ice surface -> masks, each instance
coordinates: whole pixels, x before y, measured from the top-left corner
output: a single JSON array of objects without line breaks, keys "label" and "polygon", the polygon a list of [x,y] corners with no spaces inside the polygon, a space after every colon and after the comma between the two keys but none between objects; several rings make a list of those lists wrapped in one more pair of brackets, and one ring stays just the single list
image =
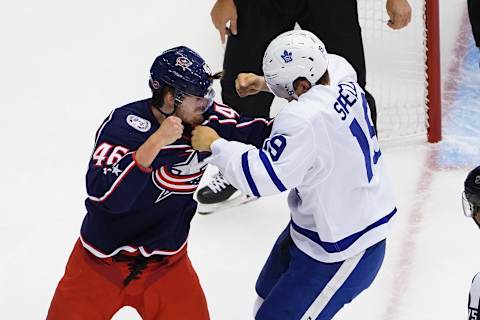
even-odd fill
[{"label": "ice surface", "polygon": [[[0,133],[2,150],[0,184],[0,240],[3,250],[0,262],[0,319],[44,319],[57,283],[64,271],[66,261],[76,239],[84,213],[83,201],[85,196],[84,175],[98,125],[114,106],[148,96],[147,77],[152,59],[164,49],[181,44],[193,47],[203,55],[214,70],[221,69],[222,51],[218,36],[210,22],[209,11],[213,1],[114,1],[110,0],[71,2],[55,0],[0,2],[0,93],[1,109]],[[472,222],[462,217],[460,198],[463,181],[468,170],[480,162],[478,134],[480,126],[479,55],[468,35],[464,0],[442,0],[441,4],[443,85],[445,89],[444,142],[437,145],[414,144],[385,148],[383,152],[397,195],[399,212],[396,226],[389,240],[385,263],[372,287],[343,309],[335,319],[403,320],[418,319],[465,319],[469,285],[474,274],[480,270],[480,263],[475,244],[480,240],[480,232]],[[282,194],[216,214],[194,217],[189,245],[190,255],[206,292],[212,319],[251,319],[255,279],[278,233],[284,228],[290,217]],[[140,318],[132,308],[124,308],[113,318],[118,320]]]}]

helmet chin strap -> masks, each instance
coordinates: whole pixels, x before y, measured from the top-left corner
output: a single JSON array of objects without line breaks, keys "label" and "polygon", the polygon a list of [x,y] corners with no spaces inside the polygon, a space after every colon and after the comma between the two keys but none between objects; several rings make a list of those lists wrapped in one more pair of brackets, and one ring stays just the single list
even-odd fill
[{"label": "helmet chin strap", "polygon": [[161,110],[162,107],[156,107],[157,110],[166,118],[170,116],[174,115],[179,105],[182,102],[183,96],[181,93],[177,93],[175,89],[174,94],[174,103],[173,110],[171,113],[167,113]]},{"label": "helmet chin strap", "polygon": [[171,113],[167,113],[161,110],[161,107],[156,107],[157,110],[166,118],[173,115],[176,111],[176,105],[174,105],[173,111]]}]

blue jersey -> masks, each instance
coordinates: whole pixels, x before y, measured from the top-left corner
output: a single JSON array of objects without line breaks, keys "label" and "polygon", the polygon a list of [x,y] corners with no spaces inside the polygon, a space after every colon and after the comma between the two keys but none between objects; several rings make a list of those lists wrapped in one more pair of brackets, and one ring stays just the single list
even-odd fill
[{"label": "blue jersey", "polygon": [[[98,257],[109,257],[122,250],[133,252],[138,250],[145,256],[156,254],[174,254],[185,246],[191,221],[197,206],[193,196],[206,167],[204,160],[211,153],[194,151],[190,144],[191,128],[186,124],[183,136],[172,144],[163,147],[148,170],[138,165],[135,159],[135,151],[160,127],[151,110],[151,100],[147,99],[129,104],[113,110],[97,131],[94,149],[90,161],[86,179],[88,197],[85,201],[87,212],[81,227],[81,240],[85,248]],[[219,104],[215,104],[205,115],[205,124],[213,128],[224,138],[239,141],[260,147],[266,137],[270,134],[271,120],[243,118],[230,108]]]}]

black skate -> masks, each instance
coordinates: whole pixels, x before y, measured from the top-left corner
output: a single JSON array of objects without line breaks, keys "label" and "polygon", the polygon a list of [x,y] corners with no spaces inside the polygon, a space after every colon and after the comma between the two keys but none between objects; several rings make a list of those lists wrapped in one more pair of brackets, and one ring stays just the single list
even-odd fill
[{"label": "black skate", "polygon": [[198,204],[197,212],[201,214],[208,214],[217,211],[236,206],[256,199],[257,198],[244,194],[243,194],[230,184],[223,176],[219,171],[212,179],[208,185],[198,190],[196,196]]}]

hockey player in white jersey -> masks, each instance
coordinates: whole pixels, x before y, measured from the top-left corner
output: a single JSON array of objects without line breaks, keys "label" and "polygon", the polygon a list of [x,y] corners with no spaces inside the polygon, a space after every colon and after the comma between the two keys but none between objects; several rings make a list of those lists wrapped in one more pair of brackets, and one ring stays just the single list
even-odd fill
[{"label": "hockey player in white jersey", "polygon": [[[469,172],[464,184],[464,191],[462,194],[463,210],[465,215],[473,220],[480,229],[480,166]],[[475,320],[479,319],[480,295],[480,273],[477,273],[472,280],[468,302],[468,320]]]},{"label": "hockey player in white jersey", "polygon": [[199,126],[195,129],[192,140],[192,147],[213,152],[209,162],[215,165],[235,187],[244,192],[259,197],[290,190],[288,201],[292,220],[276,242],[256,284],[258,297],[255,320],[331,319],[345,305],[370,286],[377,274],[384,259],[386,237],[396,210],[393,193],[384,169],[381,154],[363,90],[356,82],[356,74],[346,60],[338,56],[327,54],[323,43],[311,32],[295,30],[280,35],[271,42],[266,51],[263,61],[264,77],[248,74],[239,75],[237,89],[241,95],[253,94],[261,90],[269,90],[277,96],[290,101],[274,119],[272,131],[261,149],[237,142],[222,139],[211,129]]}]

